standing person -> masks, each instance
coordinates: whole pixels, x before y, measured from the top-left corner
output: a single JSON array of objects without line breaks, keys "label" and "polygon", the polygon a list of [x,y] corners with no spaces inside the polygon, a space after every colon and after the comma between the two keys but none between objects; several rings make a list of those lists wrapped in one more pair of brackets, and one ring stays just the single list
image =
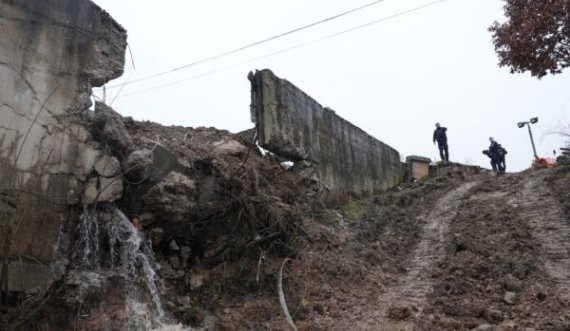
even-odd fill
[{"label": "standing person", "polygon": [[443,127],[440,126],[440,123],[435,123],[436,128],[433,134],[433,139],[434,145],[437,140],[437,142],[441,158],[444,163],[449,162],[449,156],[447,140],[447,136],[446,134],[447,128]]},{"label": "standing person", "polygon": [[505,154],[506,156],[507,152],[497,141],[495,141],[493,137],[489,137],[490,144],[487,155],[491,158],[491,163],[493,170],[499,173],[505,173],[506,169]]}]

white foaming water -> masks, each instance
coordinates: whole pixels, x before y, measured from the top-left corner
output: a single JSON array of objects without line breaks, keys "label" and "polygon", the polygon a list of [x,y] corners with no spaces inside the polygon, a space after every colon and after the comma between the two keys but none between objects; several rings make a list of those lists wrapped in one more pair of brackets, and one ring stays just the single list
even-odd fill
[{"label": "white foaming water", "polygon": [[126,300],[125,305],[125,310],[128,317],[124,330],[133,331],[147,330],[152,331],[191,331],[191,328],[178,324],[169,324],[165,317],[165,312],[161,302],[157,285],[157,277],[154,265],[152,250],[141,234],[121,211],[113,206],[110,210],[111,218],[104,229],[109,242],[110,264],[107,270],[101,270],[101,265],[108,267],[101,260],[100,256],[102,252],[99,242],[99,226],[96,212],[91,212],[85,207],[84,212],[80,217],[80,243],[81,247],[80,266],[83,270],[93,269],[120,275],[127,284],[124,288]]},{"label": "white foaming water", "polygon": [[[117,268],[121,270],[126,278],[127,284],[127,300],[129,306],[134,305],[138,310],[146,307],[144,303],[139,302],[139,297],[145,294],[149,296],[153,304],[151,308],[145,309],[153,312],[151,319],[153,324],[158,324],[163,320],[165,315],[159,295],[158,289],[156,285],[156,273],[151,263],[152,257],[146,254],[143,246],[144,240],[140,233],[120,210],[114,209],[115,214],[112,221],[108,226],[108,231],[110,246],[112,264],[112,268]],[[139,293],[143,284],[147,293]],[[137,312],[132,310],[133,315],[128,316],[136,316]],[[145,313],[142,317],[149,315]]]},{"label": "white foaming water", "polygon": [[99,235],[99,229],[96,211],[90,211],[86,203],[83,206],[83,213],[79,216],[80,226],[79,225],[81,252],[80,261],[82,267],[90,269],[98,270],[100,266],[99,261],[100,254]]}]

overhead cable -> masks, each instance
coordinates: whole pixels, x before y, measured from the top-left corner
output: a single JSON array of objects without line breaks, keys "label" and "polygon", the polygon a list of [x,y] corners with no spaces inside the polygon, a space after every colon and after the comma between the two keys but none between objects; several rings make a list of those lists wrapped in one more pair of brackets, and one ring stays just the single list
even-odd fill
[{"label": "overhead cable", "polygon": [[[128,82],[129,85],[161,76],[177,71],[201,64],[215,60],[250,48],[293,34],[333,20],[372,6],[387,0],[377,0],[358,7],[324,19],[293,29],[283,33],[248,44],[222,53],[199,60],[177,67]],[[107,87],[107,89],[112,89],[121,87],[123,84]]]},{"label": "overhead cable", "polygon": [[226,70],[256,61],[262,59],[270,57],[296,49],[333,38],[342,35],[374,25],[407,14],[447,1],[448,0],[438,0],[423,5],[388,16],[363,24],[332,34],[316,39],[290,47],[286,48],[261,56],[248,60],[237,63],[217,69],[206,72],[175,81],[126,94],[117,98],[123,98],[134,95],[147,92],[181,83],[210,75],[222,71]]}]

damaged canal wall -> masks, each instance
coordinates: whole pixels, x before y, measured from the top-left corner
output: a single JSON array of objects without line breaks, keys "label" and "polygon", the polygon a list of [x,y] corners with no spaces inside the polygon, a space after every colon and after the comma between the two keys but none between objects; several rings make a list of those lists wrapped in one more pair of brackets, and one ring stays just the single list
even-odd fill
[{"label": "damaged canal wall", "polygon": [[[0,0],[0,231],[1,287],[13,292],[38,287],[59,271],[54,266],[58,249],[70,242],[59,234],[65,230],[71,217],[69,206],[78,205],[81,200],[103,200],[112,201],[122,195],[122,180],[113,180],[120,172],[117,160],[109,156],[103,145],[94,140],[83,119],[92,116],[90,96],[92,87],[101,85],[123,74],[127,32],[103,10],[88,0]],[[116,183],[103,193],[99,192],[102,186],[111,182]]]},{"label": "damaged canal wall", "polygon": [[376,139],[336,114],[332,109],[324,107],[304,92],[289,82],[278,77],[269,70],[265,69],[249,75],[252,86],[252,119],[256,126],[260,145],[274,153],[291,161],[307,161],[313,164],[319,181],[333,191],[360,193],[370,193],[387,189],[394,186],[400,181],[403,171],[399,152],[393,148]]}]

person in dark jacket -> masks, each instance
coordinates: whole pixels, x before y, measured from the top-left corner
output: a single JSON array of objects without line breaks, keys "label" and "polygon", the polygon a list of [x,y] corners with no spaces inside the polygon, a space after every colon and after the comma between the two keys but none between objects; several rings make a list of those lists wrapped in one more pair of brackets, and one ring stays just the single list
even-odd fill
[{"label": "person in dark jacket", "polygon": [[490,145],[488,150],[483,151],[483,154],[486,154],[491,160],[491,165],[494,172],[501,173],[505,173],[506,169],[505,155],[507,154],[506,149],[501,146],[498,142],[493,139],[493,137],[489,137]]},{"label": "person in dark jacket", "polygon": [[440,154],[442,161],[447,162],[449,161],[449,156],[447,140],[447,136],[446,134],[447,128],[443,127],[440,126],[440,123],[436,123],[436,128],[433,134],[433,139],[434,145],[437,140],[437,142]]}]

